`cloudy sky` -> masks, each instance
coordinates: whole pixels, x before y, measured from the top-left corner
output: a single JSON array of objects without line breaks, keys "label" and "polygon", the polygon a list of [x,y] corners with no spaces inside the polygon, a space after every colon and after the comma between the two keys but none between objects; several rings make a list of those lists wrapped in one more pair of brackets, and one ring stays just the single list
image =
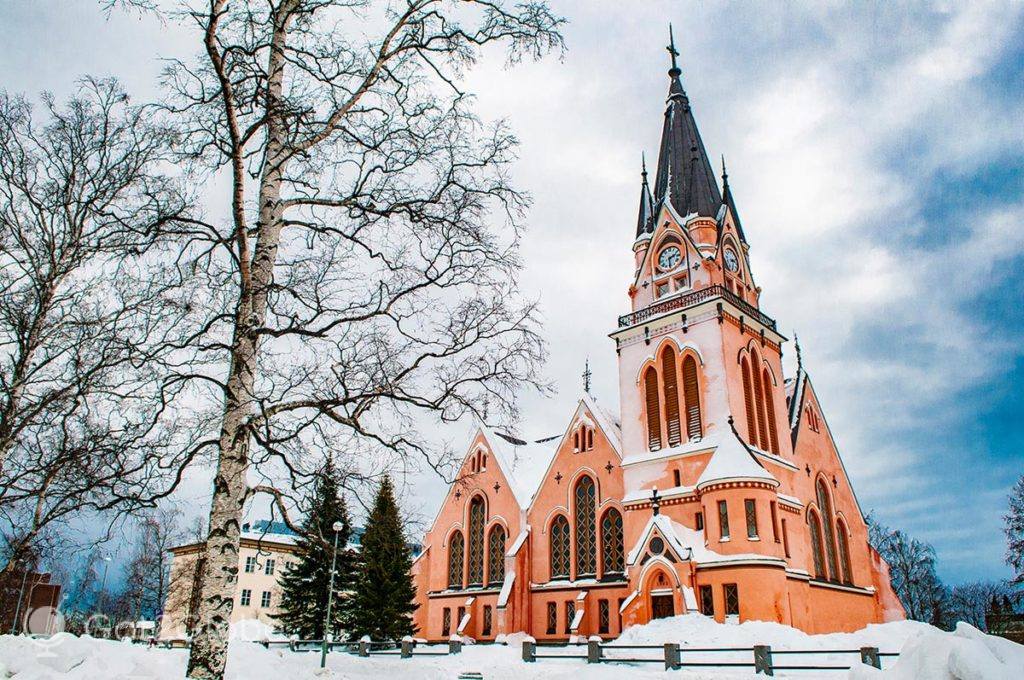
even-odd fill
[{"label": "cloudy sky", "polygon": [[[1024,355],[1017,340],[1024,328],[1024,5],[1018,3],[878,4],[663,2],[550,1],[568,19],[566,56],[505,71],[499,54],[485,59],[467,80],[484,118],[507,118],[523,142],[515,177],[536,200],[523,246],[525,289],[542,301],[551,355],[548,375],[560,391],[551,401],[523,395],[523,434],[536,437],[562,431],[579,391],[584,361],[589,356],[599,400],[617,406],[615,353],[607,334],[626,309],[641,152],[655,162],[667,81],[667,23],[674,22],[684,82],[710,155],[726,156],[765,309],[788,335],[799,333],[804,357],[864,509],[936,545],[941,576],[950,582],[1006,576],[1001,518],[1010,484],[1024,471]],[[156,97],[160,58],[194,51],[181,30],[139,17],[105,17],[93,0],[10,1],[0,4],[0,85],[10,91],[68,93],[80,74],[117,75],[138,100]],[[416,475],[414,508],[429,515],[441,500],[442,484],[428,475]]]}]

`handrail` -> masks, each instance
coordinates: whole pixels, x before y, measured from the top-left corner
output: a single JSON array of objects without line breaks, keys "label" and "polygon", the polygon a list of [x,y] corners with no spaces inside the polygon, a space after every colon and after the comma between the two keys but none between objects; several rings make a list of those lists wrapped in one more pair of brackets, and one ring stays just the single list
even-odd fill
[{"label": "handrail", "polygon": [[664,313],[692,306],[708,300],[720,297],[726,300],[746,314],[772,330],[776,330],[776,322],[770,317],[722,285],[716,284],[689,293],[654,303],[642,309],[619,317],[618,324],[620,328],[632,326],[654,316]]}]

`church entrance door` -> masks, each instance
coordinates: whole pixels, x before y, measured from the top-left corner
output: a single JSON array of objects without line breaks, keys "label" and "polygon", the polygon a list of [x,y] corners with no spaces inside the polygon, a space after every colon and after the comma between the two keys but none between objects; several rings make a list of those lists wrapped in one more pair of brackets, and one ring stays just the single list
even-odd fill
[{"label": "church entrance door", "polygon": [[674,604],[672,595],[652,595],[651,599],[652,603],[652,619],[658,619],[674,616]]}]

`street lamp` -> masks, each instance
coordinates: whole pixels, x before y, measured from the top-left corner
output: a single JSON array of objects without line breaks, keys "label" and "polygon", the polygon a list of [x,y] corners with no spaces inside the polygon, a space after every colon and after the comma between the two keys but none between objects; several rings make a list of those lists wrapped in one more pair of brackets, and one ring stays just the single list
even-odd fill
[{"label": "street lamp", "polygon": [[326,664],[326,657],[328,649],[328,641],[331,619],[331,612],[334,590],[335,569],[337,553],[338,536],[344,525],[339,521],[335,521],[332,526],[334,534],[332,558],[328,592],[328,598],[325,617],[324,630],[322,644],[322,650],[320,667],[324,668]]}]

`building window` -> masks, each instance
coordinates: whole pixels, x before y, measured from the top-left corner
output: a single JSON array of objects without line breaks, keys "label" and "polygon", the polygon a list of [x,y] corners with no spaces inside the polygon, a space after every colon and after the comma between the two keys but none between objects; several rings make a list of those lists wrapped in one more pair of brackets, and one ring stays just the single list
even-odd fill
[{"label": "building window", "polygon": [[757,442],[757,447],[764,451],[769,451],[768,436],[766,422],[764,411],[762,374],[761,367],[761,361],[755,348],[751,352],[753,382],[754,402],[757,424],[757,430],[759,434]]},{"label": "building window", "polygon": [[741,367],[745,409],[748,431],[748,443],[754,446],[758,446],[757,427],[757,423],[754,404],[750,365],[746,357],[741,359]]},{"label": "building window", "polygon": [[670,283],[666,282],[657,285],[657,297],[659,298],[669,294],[670,292]]},{"label": "building window", "polygon": [[673,481],[675,487],[681,487],[681,475],[680,470],[674,468],[673,473]]},{"label": "building window", "polygon": [[720,540],[730,539],[729,520],[728,516],[727,501],[722,500],[718,502],[718,510],[720,529]]},{"label": "building window", "polygon": [[596,489],[593,479],[588,476],[582,476],[577,483],[574,492],[575,505],[574,511],[575,525],[576,577],[596,575]]},{"label": "building window", "polygon": [[774,542],[778,543],[780,540],[777,525],[778,521],[777,512],[777,505],[775,501],[770,501],[770,515],[773,537]]},{"label": "building window", "polygon": [[488,638],[491,634],[492,622],[492,607],[486,604],[483,608],[483,616],[482,635]]},{"label": "building window", "polygon": [[776,421],[774,410],[772,390],[773,385],[770,374],[766,368],[763,372],[764,404],[766,412],[766,418],[768,427],[770,451],[778,456],[779,450]]},{"label": "building window", "polygon": [[471,500],[469,510],[469,526],[468,537],[469,547],[468,586],[480,586],[483,582],[484,535],[485,515],[484,498],[478,495]]},{"label": "building window", "polygon": [[786,519],[782,519],[781,522],[782,540],[784,549],[784,553],[787,558],[791,557],[790,552],[788,537],[787,523]]},{"label": "building window", "polygon": [[725,606],[725,613],[727,616],[732,615],[739,615],[739,605],[738,588],[736,584],[723,584],[723,591]]},{"label": "building window", "polygon": [[648,433],[648,446],[651,451],[659,450],[662,445],[661,435],[660,402],[658,391],[658,381],[657,372],[652,366],[646,370],[644,381],[645,385],[645,398]]},{"label": "building window", "polygon": [[244,589],[241,591],[240,602],[240,606],[250,606],[251,602],[252,594],[252,589]]},{"label": "building window", "polygon": [[816,513],[812,510],[808,515],[808,520],[811,538],[811,545],[816,579],[827,579],[827,574],[825,570],[825,562],[822,543],[821,528],[820,522]]},{"label": "building window", "polygon": [[703,512],[697,512],[695,516],[695,525],[697,531],[704,531],[704,517]]},{"label": "building window", "polygon": [[713,617],[714,613],[713,590],[711,585],[702,585],[699,587],[700,603],[700,609],[702,614],[709,617]]},{"label": "building window", "polygon": [[266,560],[264,571],[266,575],[273,575],[275,571],[275,560],[271,558]]},{"label": "building window", "polygon": [[568,521],[564,515],[558,515],[552,523],[550,531],[550,546],[551,578],[568,578],[570,566],[570,529]]},{"label": "building window", "polygon": [[565,633],[567,634],[571,633],[572,623],[576,613],[575,601],[570,600],[565,603]]},{"label": "building window", "polygon": [[599,634],[608,634],[610,629],[610,611],[609,602],[606,598],[599,600]]},{"label": "building window", "polygon": [[261,602],[260,606],[264,608],[269,608],[271,605],[271,591],[263,591],[261,594]]},{"label": "building window", "polygon": [[617,615],[618,629],[621,633],[622,629],[622,609],[626,598],[619,597],[617,604]]},{"label": "building window", "polygon": [[580,432],[578,429],[574,434],[573,442],[574,444],[574,452],[577,452],[581,450],[580,441]]},{"label": "building window", "polygon": [[624,569],[624,553],[623,522],[621,513],[616,508],[610,508],[604,514],[601,522],[602,540],[602,568],[603,576],[622,573]]},{"label": "building window", "polygon": [[754,499],[745,499],[744,504],[747,533],[748,539],[754,539],[759,538],[756,513],[756,505]]},{"label": "building window", "polygon": [[552,635],[556,634],[557,630],[557,604],[554,602],[547,602],[547,626],[546,630],[547,634]]},{"label": "building window", "polygon": [[818,505],[821,513],[821,522],[824,530],[822,537],[825,547],[825,552],[827,559],[829,578],[837,583],[840,579],[837,561],[834,526],[834,515],[830,497],[824,479],[819,478],[816,484]]},{"label": "building window", "polygon": [[460,606],[457,610],[456,632],[461,633],[461,631],[466,614],[466,610],[464,606]]},{"label": "building window", "polygon": [[687,431],[687,437],[690,441],[702,438],[702,426],[699,391],[699,384],[697,376],[697,363],[693,356],[688,355],[684,358],[682,366],[685,414]]},{"label": "building window", "polygon": [[504,558],[506,539],[505,529],[500,525],[495,525],[490,532],[488,543],[488,583],[492,585],[500,583],[504,580],[505,570],[505,563]]},{"label": "building window", "polygon": [[591,429],[587,429],[587,449],[589,450],[593,449],[594,445],[594,431]]},{"label": "building window", "polygon": [[841,520],[837,520],[836,526],[840,563],[842,570],[842,579],[845,584],[853,584],[851,563],[846,526]]},{"label": "building window", "polygon": [[257,560],[255,556],[247,556],[245,560],[245,565],[244,569],[245,573],[254,573],[256,569],[257,564]]},{"label": "building window", "polygon": [[663,392],[668,446],[674,446],[681,443],[681,428],[679,406],[678,381],[675,352],[669,347],[662,353],[662,374]]},{"label": "building window", "polygon": [[463,585],[464,540],[463,536],[461,531],[455,531],[449,539],[449,543],[448,554],[449,558],[448,573],[448,588],[461,589]]},{"label": "building window", "polygon": [[447,637],[451,634],[451,609],[447,607],[443,609],[442,620],[442,636]]}]

